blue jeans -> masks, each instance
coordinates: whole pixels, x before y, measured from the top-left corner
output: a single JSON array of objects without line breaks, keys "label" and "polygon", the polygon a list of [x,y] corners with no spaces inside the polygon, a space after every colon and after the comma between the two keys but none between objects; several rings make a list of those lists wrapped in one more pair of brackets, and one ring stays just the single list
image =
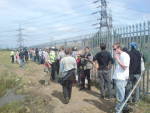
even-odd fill
[{"label": "blue jeans", "polygon": [[100,86],[100,91],[103,97],[104,96],[105,98],[106,94],[105,95],[106,92],[106,88],[108,88],[108,98],[111,98],[112,94],[111,85],[111,81],[110,72],[107,70],[99,70],[98,73],[99,80]]},{"label": "blue jeans", "polygon": [[127,84],[127,80],[115,80],[116,92],[116,97],[117,101],[116,106],[115,108],[116,112],[117,113],[119,112],[120,108],[123,103],[125,99],[125,88]]},{"label": "blue jeans", "polygon": [[[129,97],[130,92],[133,88],[132,87],[132,81],[130,80],[128,80],[125,91],[125,99],[127,99],[128,95]],[[132,102],[132,96],[131,96],[128,101]]]},{"label": "blue jeans", "polygon": [[25,64],[23,59],[20,59],[20,67],[24,67],[24,63]]},{"label": "blue jeans", "polygon": [[[131,88],[130,90],[133,89],[133,88],[139,79],[141,75],[139,74],[132,74],[134,75],[130,75],[130,82],[131,86],[130,84]],[[140,86],[138,84],[137,88],[136,88],[132,98],[132,101],[136,102],[139,101],[140,95]]]}]

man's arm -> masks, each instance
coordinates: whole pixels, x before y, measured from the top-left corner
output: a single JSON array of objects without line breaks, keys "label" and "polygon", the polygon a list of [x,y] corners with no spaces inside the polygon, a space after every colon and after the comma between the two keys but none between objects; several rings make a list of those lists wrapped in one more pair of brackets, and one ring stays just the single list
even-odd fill
[{"label": "man's arm", "polygon": [[111,54],[109,52],[109,57],[111,64],[114,64],[114,60]]},{"label": "man's arm", "polygon": [[98,65],[97,59],[98,55],[96,54],[93,58],[93,64],[96,69],[100,68],[99,67],[99,63]]}]

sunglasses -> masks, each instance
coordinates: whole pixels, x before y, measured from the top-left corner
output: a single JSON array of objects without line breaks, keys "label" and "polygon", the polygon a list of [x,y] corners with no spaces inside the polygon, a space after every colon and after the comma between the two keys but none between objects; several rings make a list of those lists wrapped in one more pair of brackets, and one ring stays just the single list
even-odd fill
[{"label": "sunglasses", "polygon": [[116,51],[116,48],[112,49],[115,51]]}]

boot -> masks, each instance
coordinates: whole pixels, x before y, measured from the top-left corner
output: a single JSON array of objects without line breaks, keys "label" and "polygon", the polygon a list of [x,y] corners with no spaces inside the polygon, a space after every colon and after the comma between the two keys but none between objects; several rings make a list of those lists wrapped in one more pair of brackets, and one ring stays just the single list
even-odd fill
[{"label": "boot", "polygon": [[68,104],[69,102],[69,97],[66,97],[65,100],[64,104]]}]

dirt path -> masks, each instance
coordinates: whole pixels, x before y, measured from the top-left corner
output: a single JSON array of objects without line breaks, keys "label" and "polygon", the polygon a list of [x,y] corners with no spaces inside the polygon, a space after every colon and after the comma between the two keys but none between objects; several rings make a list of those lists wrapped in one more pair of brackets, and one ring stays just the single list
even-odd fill
[{"label": "dirt path", "polygon": [[[38,65],[34,63],[31,63],[27,64],[25,69],[16,68],[15,71],[18,75],[22,76],[27,82],[28,80],[28,85],[25,86],[25,88],[28,92],[34,96],[38,96],[46,98],[50,98],[50,103],[53,107],[54,108],[52,113],[111,113],[114,103],[113,101],[108,101],[100,99],[99,98],[99,91],[95,88],[93,86],[91,91],[79,91],[77,87],[73,87],[72,97],[69,104],[64,104],[64,102],[62,92],[62,87],[58,83],[50,82],[50,85],[44,86],[46,85],[42,85],[39,81],[44,79],[46,75],[46,73],[42,70],[44,70],[42,65]],[[43,107],[42,109],[44,109]]]},{"label": "dirt path", "polygon": [[[0,72],[7,72],[11,75],[16,75],[20,77],[18,78],[22,78],[22,87],[18,90],[17,88],[17,92],[19,91],[22,95],[22,93],[28,95],[27,99],[21,103],[21,109],[17,112],[12,112],[15,113],[113,113],[114,105],[114,100],[108,101],[101,99],[99,99],[99,90],[94,87],[93,86],[91,91],[79,91],[77,87],[73,87],[72,96],[72,97],[69,104],[64,104],[64,101],[62,93],[62,87],[58,83],[50,82],[50,84],[46,86],[41,84],[42,80],[43,80],[47,77],[49,78],[44,71],[44,69],[43,65],[39,65],[30,61],[28,64],[26,64],[25,68],[20,68],[18,64],[11,64],[9,60],[9,53],[7,52],[0,52],[0,61],[1,59],[0,66]],[[142,103],[141,105],[136,107],[137,109],[133,112],[136,113],[144,113],[145,110],[144,108],[149,109],[149,104],[145,106],[148,106],[146,107],[141,107]],[[9,112],[4,110],[4,112],[2,113],[12,113],[11,111]],[[145,113],[149,113],[148,110]]]}]

